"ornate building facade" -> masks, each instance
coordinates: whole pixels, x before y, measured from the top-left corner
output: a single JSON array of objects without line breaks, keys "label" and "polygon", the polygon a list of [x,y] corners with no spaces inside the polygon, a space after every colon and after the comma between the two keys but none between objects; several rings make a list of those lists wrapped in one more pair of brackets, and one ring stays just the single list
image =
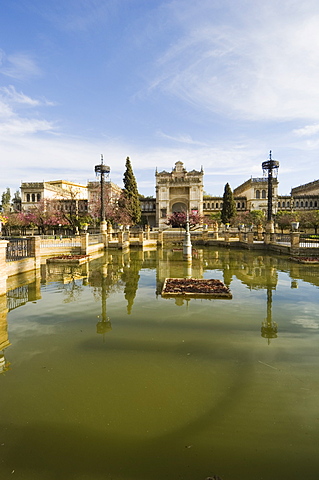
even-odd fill
[{"label": "ornate building facade", "polygon": [[[167,228],[167,219],[173,212],[182,211],[190,212],[195,211],[204,216],[209,216],[222,210],[223,196],[204,195],[204,187],[203,182],[204,174],[203,167],[200,171],[194,170],[187,172],[182,161],[177,161],[171,172],[163,171],[155,173],[155,184],[156,197],[141,197],[141,206],[143,221],[153,227]],[[97,200],[100,194],[99,182],[88,182],[87,186],[60,180],[60,181],[21,183],[21,203],[23,211],[27,211],[40,202],[47,200],[59,201],[62,209],[69,210],[77,208],[79,212],[86,212],[90,213],[92,206]],[[278,190],[279,183],[277,178],[273,178],[273,213],[283,210],[305,211],[319,209],[319,179],[291,189],[291,195],[279,195]],[[236,206],[238,212],[257,210],[267,212],[268,202],[268,182],[267,177],[249,179],[234,189],[233,193]],[[111,182],[106,183],[108,202],[116,202],[122,191],[121,187]]]},{"label": "ornate building facade", "polygon": [[203,213],[203,168],[199,171],[194,170],[187,172],[182,162],[178,161],[171,172],[162,171],[155,174],[156,180],[156,224],[159,228],[163,228],[166,224],[168,216],[175,212],[179,212],[183,211],[188,212],[197,211],[201,216]]}]

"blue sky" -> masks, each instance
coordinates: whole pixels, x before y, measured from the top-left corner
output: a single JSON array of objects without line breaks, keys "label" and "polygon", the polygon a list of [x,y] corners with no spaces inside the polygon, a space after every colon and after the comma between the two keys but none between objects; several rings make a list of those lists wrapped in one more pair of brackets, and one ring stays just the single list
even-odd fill
[{"label": "blue sky", "polygon": [[261,164],[272,150],[274,159],[279,160],[279,194],[289,194],[292,187],[318,179],[319,129],[319,6],[318,0],[200,0],[45,0],[19,0],[0,2],[0,152],[1,166],[0,193],[8,186],[14,194],[22,182],[63,179],[83,183],[94,179],[94,166],[100,162],[100,154],[111,168],[111,180],[122,186],[126,156],[130,157],[140,192],[145,195],[154,195],[155,169],[170,171],[177,160],[183,161],[187,170],[204,168],[204,187],[207,194],[222,195],[226,181],[234,188],[252,176],[262,176]]}]

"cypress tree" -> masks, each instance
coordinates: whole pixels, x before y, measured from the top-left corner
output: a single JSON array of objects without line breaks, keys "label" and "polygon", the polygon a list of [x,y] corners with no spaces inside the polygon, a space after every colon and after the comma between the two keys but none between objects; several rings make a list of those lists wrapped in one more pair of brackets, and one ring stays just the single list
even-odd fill
[{"label": "cypress tree", "polygon": [[126,168],[123,179],[124,187],[124,194],[126,201],[126,205],[128,212],[131,217],[133,223],[136,224],[140,222],[141,218],[141,210],[139,196],[136,179],[135,178],[129,156],[126,159]]},{"label": "cypress tree", "polygon": [[225,186],[223,197],[223,205],[221,213],[221,219],[224,224],[229,223],[233,217],[235,217],[237,212],[236,211],[235,201],[234,200],[232,191],[228,183]]}]

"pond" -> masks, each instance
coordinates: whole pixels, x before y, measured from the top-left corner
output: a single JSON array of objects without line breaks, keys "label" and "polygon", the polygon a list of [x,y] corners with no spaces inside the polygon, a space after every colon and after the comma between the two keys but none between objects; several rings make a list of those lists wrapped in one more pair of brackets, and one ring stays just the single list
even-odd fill
[{"label": "pond", "polygon": [[[16,279],[7,295],[2,297],[0,346],[3,350],[0,380],[0,478],[22,480],[203,480],[216,474],[224,480],[291,480],[298,479],[317,480],[319,472],[319,267],[294,263],[287,257],[258,252],[207,248],[194,249],[192,264],[184,263],[181,250],[114,252],[77,267],[51,264],[41,266],[41,276]],[[166,277],[189,277],[221,280],[231,289],[232,299],[161,298],[161,290]]]}]

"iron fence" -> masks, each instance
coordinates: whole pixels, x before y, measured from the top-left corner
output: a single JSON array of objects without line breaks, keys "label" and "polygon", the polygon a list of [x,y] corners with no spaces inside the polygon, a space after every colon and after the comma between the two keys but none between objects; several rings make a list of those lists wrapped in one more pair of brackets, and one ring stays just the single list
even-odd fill
[{"label": "iron fence", "polygon": [[10,262],[11,261],[15,261],[20,260],[24,258],[29,258],[33,256],[32,251],[32,238],[11,238],[7,244],[6,253],[6,261]]}]

